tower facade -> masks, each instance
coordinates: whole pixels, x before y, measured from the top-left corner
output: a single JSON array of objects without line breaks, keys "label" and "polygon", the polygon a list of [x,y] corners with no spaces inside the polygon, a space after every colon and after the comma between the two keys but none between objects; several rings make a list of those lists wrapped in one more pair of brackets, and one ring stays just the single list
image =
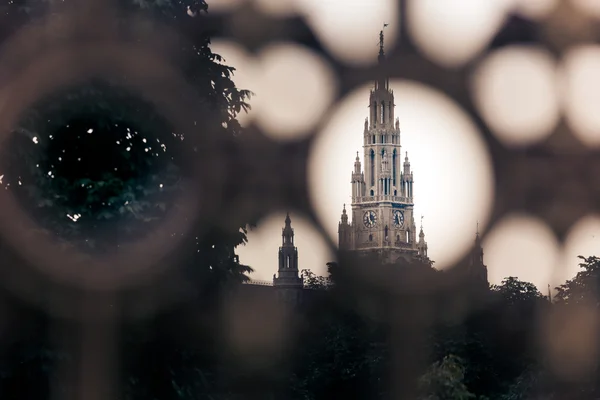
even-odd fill
[{"label": "tower facade", "polygon": [[303,279],[299,276],[298,259],[298,250],[294,243],[294,231],[291,225],[291,220],[288,212],[285,221],[285,226],[282,230],[282,245],[279,249],[278,255],[279,259],[278,274],[273,276],[273,286],[278,290],[278,295],[282,300],[292,302],[298,302],[300,298],[300,292],[303,287]]},{"label": "tower facade", "polygon": [[[413,258],[423,254],[426,259],[427,249],[422,228],[417,243],[414,215],[414,180],[407,151],[402,159],[401,134],[399,120],[395,115],[394,93],[389,86],[389,78],[381,76],[375,82],[369,96],[369,116],[365,119],[363,135],[363,150],[364,170],[357,152],[351,179],[352,197],[351,211],[352,217],[349,223],[345,205],[339,227],[339,245],[341,250],[367,252],[378,251],[393,263],[400,257]],[[380,31],[380,42],[379,63],[384,62],[383,31]]]},{"label": "tower facade", "polygon": [[489,285],[488,280],[488,274],[487,267],[484,263],[483,256],[484,254],[480,236],[477,230],[475,241],[470,255],[467,262],[468,272],[469,277],[474,281],[478,283],[482,284],[486,287]]}]

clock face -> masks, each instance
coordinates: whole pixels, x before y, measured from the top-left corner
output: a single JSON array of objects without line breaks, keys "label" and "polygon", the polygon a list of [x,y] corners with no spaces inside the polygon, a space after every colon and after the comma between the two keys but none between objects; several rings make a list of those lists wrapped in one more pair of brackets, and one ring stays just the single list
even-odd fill
[{"label": "clock face", "polygon": [[363,220],[365,226],[369,228],[373,227],[376,225],[377,221],[377,217],[375,212],[371,210],[364,213]]},{"label": "clock face", "polygon": [[395,210],[393,213],[393,222],[396,227],[402,227],[404,222],[404,217],[403,212],[399,210]]}]

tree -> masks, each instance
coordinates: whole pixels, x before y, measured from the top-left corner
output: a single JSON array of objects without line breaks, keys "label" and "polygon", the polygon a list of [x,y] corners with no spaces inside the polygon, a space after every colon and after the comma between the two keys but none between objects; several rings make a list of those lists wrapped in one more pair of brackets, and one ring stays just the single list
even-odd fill
[{"label": "tree", "polygon": [[533,284],[521,281],[513,277],[508,277],[499,285],[493,285],[490,291],[485,293],[481,299],[484,306],[473,310],[462,320],[445,322],[436,326],[435,354],[439,362],[446,354],[452,354],[463,360],[464,374],[464,383],[472,394],[495,398],[507,392],[517,379],[537,361],[538,353],[538,317],[549,304]]},{"label": "tree", "polygon": [[292,398],[314,400],[336,398],[381,398],[387,380],[381,376],[386,375],[387,345],[382,324],[364,317],[353,306],[353,302],[347,300],[345,289],[334,277],[339,277],[340,268],[337,262],[327,263],[329,277],[318,276],[309,270],[302,270],[305,286],[310,289],[303,309],[299,311],[305,324],[298,332],[300,346],[294,354],[294,367],[290,384],[293,394]]},{"label": "tree", "polygon": [[[135,12],[148,14],[165,24],[186,34],[188,41],[183,43],[178,60],[181,72],[191,86],[207,103],[213,118],[202,122],[202,128],[193,129],[197,117],[191,114],[187,132],[176,132],[154,104],[104,78],[66,88],[43,99],[25,112],[8,145],[4,147],[4,186],[10,189],[42,228],[88,251],[104,252],[151,232],[159,227],[165,216],[178,207],[177,196],[187,190],[188,160],[200,156],[191,144],[195,135],[212,134],[233,138],[241,132],[235,116],[248,108],[249,91],[237,89],[232,79],[234,68],[223,64],[224,59],[210,50],[210,37],[204,33],[192,32],[191,20],[198,26],[196,17],[209,7],[203,0],[123,0],[118,3],[124,12]],[[248,221],[239,221],[236,228],[216,226],[207,229],[194,228],[187,238],[190,243],[180,246],[188,249],[197,267],[220,277],[249,272],[250,268],[240,265],[234,251],[235,247],[246,242],[246,228]],[[39,0],[35,2],[17,2],[9,8],[16,15],[32,18],[41,14],[53,0]],[[201,220],[196,224],[203,228],[214,221]],[[223,274],[216,270],[219,266],[227,269]],[[182,232],[173,232],[178,238]]]},{"label": "tree", "polygon": [[[179,50],[177,66],[188,83],[210,108],[211,120],[203,121],[206,131],[191,128],[183,132],[176,132],[156,106],[110,80],[103,78],[68,87],[41,99],[23,114],[10,139],[3,147],[3,186],[17,198],[40,227],[89,252],[105,252],[158,228],[164,216],[179,206],[176,195],[186,190],[187,160],[197,151],[190,144],[195,135],[209,133],[234,139],[242,132],[235,115],[250,108],[247,102],[250,92],[236,88],[233,79],[234,68],[224,64],[224,59],[210,50],[210,36],[197,32],[198,20],[208,7],[204,0],[119,0],[121,11],[147,14],[184,34],[188,40]],[[146,388],[153,388],[163,398],[183,399],[214,393],[214,382],[202,383],[202,377],[210,377],[215,368],[213,354],[217,347],[210,344],[216,333],[210,332],[203,346],[188,348],[162,335],[151,335],[152,328],[162,325],[168,316],[159,316],[146,325],[126,329],[124,342],[130,344],[124,356],[125,396],[130,399],[147,398]],[[222,284],[244,280],[251,269],[239,263],[235,247],[246,242],[246,227],[249,221],[235,221],[237,226],[222,226],[210,220],[198,220],[184,237],[178,250],[186,255],[177,258],[204,296],[212,298]],[[49,367],[45,361],[44,333],[40,332],[40,338],[28,339],[27,346],[12,346],[13,357],[0,378],[1,398],[7,397],[4,388],[16,387],[25,360],[37,360],[26,365],[47,377]],[[18,28],[46,14],[50,2],[69,8],[70,2],[16,0],[0,7],[0,40],[4,40]],[[194,304],[205,308],[196,313],[209,313],[210,300]],[[36,393],[35,398],[49,397],[42,384],[42,393]],[[147,355],[142,364],[131,362],[141,355]],[[188,127],[194,127],[195,115],[189,115]]]},{"label": "tree", "polygon": [[331,283],[329,278],[317,275],[309,269],[305,269],[301,271],[301,275],[303,278],[305,287],[310,289],[317,290],[326,290]]},{"label": "tree", "polygon": [[420,383],[422,394],[420,398],[423,400],[466,400],[475,398],[474,394],[470,392],[464,383],[465,371],[463,364],[463,360],[453,355],[449,355],[444,357],[442,361],[435,362],[421,378]]},{"label": "tree", "polygon": [[557,293],[555,296],[555,300],[563,304],[593,304],[597,307],[600,296],[600,258],[593,256],[588,257],[578,256],[579,259],[584,260],[579,265],[581,269],[574,278],[557,287]]},{"label": "tree", "polygon": [[505,393],[499,398],[502,400],[522,400],[545,399],[552,399],[556,398],[551,390],[547,390],[544,385],[548,380],[548,375],[544,369],[539,364],[533,364],[523,372],[520,376],[516,378]]},{"label": "tree", "polygon": [[506,305],[510,306],[519,305],[530,302],[535,302],[543,298],[542,295],[534,284],[522,281],[515,277],[507,277],[502,281],[501,285],[492,285],[492,291],[498,294]]},{"label": "tree", "polygon": [[346,304],[338,302],[332,295],[335,288],[331,287],[325,291],[327,296],[320,296],[302,312],[307,322],[305,329],[299,332],[301,346],[294,355],[294,371],[291,382],[295,398],[304,399],[359,398],[381,398],[383,393],[388,355],[387,344],[381,326],[360,316],[355,310],[348,309]]}]

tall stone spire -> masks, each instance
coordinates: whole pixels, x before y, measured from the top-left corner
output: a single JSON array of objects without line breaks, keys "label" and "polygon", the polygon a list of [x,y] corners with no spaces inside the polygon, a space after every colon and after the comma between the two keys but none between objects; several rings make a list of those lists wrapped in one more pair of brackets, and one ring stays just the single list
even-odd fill
[{"label": "tall stone spire", "polygon": [[[379,49],[378,60],[381,64],[383,62],[385,58],[384,43],[384,33],[383,28],[380,32],[379,37]],[[385,24],[384,27],[385,29]]]},{"label": "tall stone spire", "polygon": [[365,190],[364,174],[362,172],[362,168],[358,152],[357,153],[354,165],[354,169],[352,173],[351,181],[352,185],[352,197],[353,201],[358,201],[358,199],[364,196]]},{"label": "tall stone spire", "polygon": [[373,77],[374,83],[369,95],[369,114],[364,123],[363,136],[363,157],[356,156],[352,172],[351,189],[352,204],[347,212],[344,206],[338,228],[340,250],[356,252],[360,255],[375,254],[390,262],[403,261],[410,262],[421,253],[426,255],[426,244],[423,236],[421,249],[418,248],[417,229],[414,220],[413,183],[413,173],[406,157],[403,169],[399,118],[395,117],[394,91],[389,87],[389,77],[382,66],[386,61],[384,28],[379,33],[379,74]]},{"label": "tall stone spire", "polygon": [[[385,61],[384,37],[384,30],[387,25],[388,24],[384,24],[383,28],[380,32],[379,37],[379,48],[378,61],[381,66]],[[376,86],[375,89],[382,89],[389,90],[389,79],[381,74],[376,82]]]},{"label": "tall stone spire", "polygon": [[409,201],[412,201],[413,193],[413,174],[411,168],[410,162],[408,156],[408,152],[406,152],[405,159],[403,166],[403,170],[401,178],[401,192],[403,196],[409,199]]},{"label": "tall stone spire", "polygon": [[360,174],[361,172],[361,165],[359,157],[359,153],[357,150],[357,152],[354,165],[354,173],[356,174]]}]

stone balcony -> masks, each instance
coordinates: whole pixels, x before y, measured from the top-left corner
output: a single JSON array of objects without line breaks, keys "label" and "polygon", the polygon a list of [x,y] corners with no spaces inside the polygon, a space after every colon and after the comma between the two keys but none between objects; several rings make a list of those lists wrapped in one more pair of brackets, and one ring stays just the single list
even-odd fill
[{"label": "stone balcony", "polygon": [[396,196],[388,195],[382,195],[378,196],[365,196],[357,197],[353,200],[356,202],[380,202],[387,201],[392,202],[409,204],[413,204],[413,199],[409,197]]}]

